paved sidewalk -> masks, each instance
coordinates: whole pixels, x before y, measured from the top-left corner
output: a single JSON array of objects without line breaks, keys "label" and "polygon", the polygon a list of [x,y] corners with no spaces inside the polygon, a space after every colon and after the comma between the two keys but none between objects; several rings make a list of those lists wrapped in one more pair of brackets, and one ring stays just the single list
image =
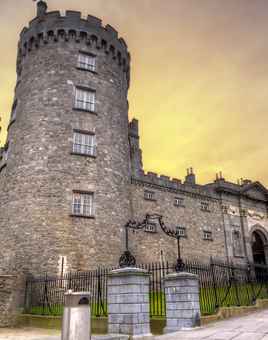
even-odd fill
[{"label": "paved sidewalk", "polygon": [[[155,340],[268,340],[268,310],[258,312],[250,314],[252,315],[230,319],[192,330],[187,330],[161,336],[156,336],[152,338]],[[60,332],[51,330],[30,329],[25,328],[23,329],[0,329],[0,340],[60,340]],[[108,336],[94,336],[91,340],[107,340]],[[124,337],[120,338],[123,340]]]},{"label": "paved sidewalk", "polygon": [[264,310],[259,312],[253,313],[247,316],[226,320],[214,323],[210,325],[189,331],[182,331],[162,336],[158,336],[153,339],[158,340],[268,340],[268,310]]}]

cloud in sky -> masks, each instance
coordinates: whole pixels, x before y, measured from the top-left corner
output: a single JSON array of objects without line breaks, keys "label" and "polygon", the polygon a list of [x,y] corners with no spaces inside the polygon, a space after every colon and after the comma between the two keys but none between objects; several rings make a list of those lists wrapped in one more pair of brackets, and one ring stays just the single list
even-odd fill
[{"label": "cloud in sky", "polygon": [[[135,116],[140,120],[141,141],[143,152],[145,169],[162,173],[175,177],[184,177],[186,167],[194,166],[200,183],[212,180],[216,171],[222,170],[226,178],[235,180],[241,176],[259,180],[268,185],[267,163],[268,91],[268,25],[267,21],[268,5],[267,0],[137,0],[48,0],[49,9],[74,9],[97,16],[118,29],[119,33],[127,41],[132,58],[131,86],[129,96],[131,118]],[[0,30],[2,35],[0,73],[0,109],[6,127],[11,107],[15,78],[16,47],[19,31],[35,15],[35,5],[29,0],[0,0]]]}]

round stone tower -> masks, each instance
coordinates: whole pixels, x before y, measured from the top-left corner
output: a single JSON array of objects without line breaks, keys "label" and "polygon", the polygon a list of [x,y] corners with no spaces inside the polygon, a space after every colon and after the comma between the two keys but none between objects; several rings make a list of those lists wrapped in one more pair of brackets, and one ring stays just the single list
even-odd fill
[{"label": "round stone tower", "polygon": [[82,19],[80,12],[68,11],[62,17],[59,11],[47,12],[47,4],[40,0],[37,4],[37,15],[21,33],[18,48],[17,72],[18,76],[6,147],[2,154],[0,178],[1,186],[0,198],[1,210],[0,217],[1,263],[2,267],[14,266],[34,274],[47,272],[53,274],[68,270],[82,270],[91,269],[100,265],[115,265],[124,246],[124,237],[123,226],[130,217],[129,196],[130,168],[128,134],[128,107],[127,94],[129,85],[130,59],[126,44],[114,28],[108,25],[103,27],[100,19],[92,16]]}]

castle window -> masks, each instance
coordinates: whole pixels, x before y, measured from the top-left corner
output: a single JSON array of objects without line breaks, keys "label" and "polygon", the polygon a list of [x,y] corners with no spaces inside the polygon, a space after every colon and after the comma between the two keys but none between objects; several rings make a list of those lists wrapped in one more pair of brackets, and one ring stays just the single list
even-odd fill
[{"label": "castle window", "polygon": [[92,71],[96,71],[96,56],[84,52],[80,52],[78,58],[78,68],[85,70]]},{"label": "castle window", "polygon": [[155,193],[151,191],[145,190],[144,193],[144,199],[147,200],[155,201]]},{"label": "castle window", "polygon": [[81,110],[92,112],[95,112],[95,95],[96,95],[95,91],[82,89],[83,88],[76,88],[75,97],[75,108]]},{"label": "castle window", "polygon": [[77,192],[73,192],[73,193],[72,214],[76,216],[89,217],[93,217],[94,215],[94,210],[93,201],[94,195],[93,193]]},{"label": "castle window", "polygon": [[184,201],[184,198],[179,197],[175,197],[174,202],[174,206],[179,207],[184,207],[184,203],[183,205]]},{"label": "castle window", "polygon": [[96,154],[96,144],[95,139],[96,141],[95,135],[90,133],[85,133],[77,131],[74,131],[73,136],[73,153],[83,155],[91,156],[95,156]]},{"label": "castle window", "polygon": [[201,204],[200,209],[203,211],[210,212],[209,203],[207,202],[202,201]]},{"label": "castle window", "polygon": [[184,227],[179,226],[177,227],[176,228],[176,232],[179,237],[186,237],[186,228]]},{"label": "castle window", "polygon": [[144,230],[146,231],[144,232],[155,233],[157,232],[157,227],[155,223],[151,222],[150,222],[148,223],[147,223]]},{"label": "castle window", "polygon": [[212,237],[212,232],[211,231],[203,230],[203,239],[206,240],[212,241],[213,240]]}]

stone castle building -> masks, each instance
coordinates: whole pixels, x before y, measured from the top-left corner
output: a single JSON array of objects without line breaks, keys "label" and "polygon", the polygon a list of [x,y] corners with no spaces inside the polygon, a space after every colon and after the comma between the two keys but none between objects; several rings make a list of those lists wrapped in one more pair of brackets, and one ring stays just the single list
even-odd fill
[{"label": "stone castle building", "polygon": [[[64,270],[86,270],[101,265],[115,265],[124,249],[125,225],[129,219],[142,221],[147,213],[163,214],[166,225],[181,232],[182,257],[208,260],[211,256],[243,263],[248,261],[268,262],[268,190],[258,182],[245,180],[238,184],[227,182],[219,174],[213,183],[198,186],[193,170],[189,169],[184,182],[150,172],[145,174],[143,170],[137,120],[128,121],[128,105],[127,96],[130,80],[130,56],[125,42],[111,25],[103,27],[100,19],[90,16],[83,20],[79,12],[69,11],[63,16],[57,11],[47,13],[47,4],[41,0],[37,4],[37,15],[21,33],[18,46],[17,81],[6,146],[1,150],[0,181],[0,242],[1,269],[14,268],[35,274],[46,272],[58,273]],[[176,241],[166,236],[157,224],[151,223],[146,229],[130,234],[129,245],[138,262],[146,262],[176,259]]]}]

